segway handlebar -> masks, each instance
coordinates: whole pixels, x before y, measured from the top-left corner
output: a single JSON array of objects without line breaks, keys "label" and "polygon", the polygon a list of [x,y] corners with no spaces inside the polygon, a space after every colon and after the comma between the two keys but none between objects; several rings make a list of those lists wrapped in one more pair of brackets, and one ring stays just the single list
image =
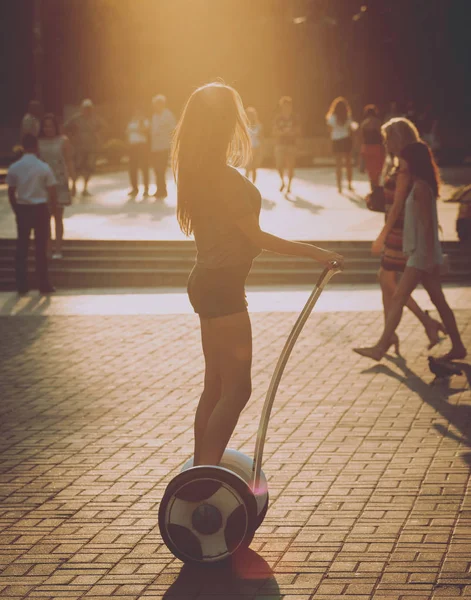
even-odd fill
[{"label": "segway handlebar", "polygon": [[293,348],[304,326],[324,288],[333,275],[343,270],[341,263],[337,261],[331,261],[324,269],[319,277],[315,287],[300,314],[296,322],[291,331],[280,355],[271,379],[263,408],[258,431],[254,456],[252,486],[255,490],[259,484],[260,474],[262,465],[263,453],[271,411],[279,384]]}]

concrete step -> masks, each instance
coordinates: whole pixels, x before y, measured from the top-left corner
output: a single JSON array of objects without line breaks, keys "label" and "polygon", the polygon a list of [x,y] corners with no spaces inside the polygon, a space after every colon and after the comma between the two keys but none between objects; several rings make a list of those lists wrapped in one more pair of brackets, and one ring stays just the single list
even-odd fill
[{"label": "concrete step", "polygon": [[[64,252],[75,252],[114,253],[118,252],[127,254],[135,252],[159,253],[196,253],[196,247],[193,241],[164,240],[64,240]],[[370,253],[371,241],[304,241],[304,242],[340,252],[365,252]],[[446,252],[471,254],[471,247],[466,248],[458,242],[447,241],[442,243],[442,247]],[[15,249],[16,240],[9,238],[0,238],[0,253]],[[33,239],[30,247],[34,246]]]},{"label": "concrete step", "polygon": [[[50,262],[51,279],[57,287],[67,288],[100,287],[149,287],[185,285],[195,259],[195,244],[190,241],[158,241],[144,242],[140,241],[66,240],[64,247],[64,259]],[[263,252],[255,261],[248,283],[264,285],[313,283],[321,270],[320,266],[308,259],[284,256]],[[333,283],[363,283],[375,281],[380,262],[378,257],[371,255],[369,242],[323,242],[316,245],[334,249],[344,254],[346,271],[335,278]],[[446,243],[443,248],[450,256],[451,272],[444,279],[451,282],[471,283],[471,251],[462,249],[457,243]],[[2,239],[0,243],[0,290],[14,290],[14,264],[15,240]],[[32,286],[34,282],[34,251],[30,252],[29,263]]]},{"label": "concrete step", "polygon": [[[191,241],[139,241],[97,240],[66,240],[64,243],[64,251],[82,253],[90,252],[97,253],[123,253],[127,255],[134,253],[145,253],[149,254],[154,253],[190,254],[194,256],[196,252],[196,245]],[[369,251],[371,246],[371,242],[326,242],[306,242],[313,244],[329,249],[336,250],[340,252],[362,252]],[[0,252],[9,251],[14,250],[16,242],[12,239],[0,239]],[[33,246],[33,240],[30,245]]]},{"label": "concrete step", "polygon": [[[68,260],[76,261],[99,260],[107,261],[110,260],[128,260],[147,261],[145,260],[183,261],[195,263],[196,251],[186,252],[175,252],[167,251],[163,252],[155,251],[108,251],[104,250],[92,251],[81,251],[71,250],[66,248],[63,252],[63,261]],[[267,263],[287,263],[293,260],[300,260],[289,256],[285,256],[264,252],[255,259]],[[372,259],[377,260],[377,257],[371,255],[371,253],[366,251],[340,251],[347,259],[358,260]],[[12,260],[15,255],[15,248],[9,248],[7,249],[0,249],[0,259]],[[34,246],[31,245],[29,255],[34,256]]]},{"label": "concrete step", "polygon": [[[168,256],[162,257],[157,256],[135,257],[114,256],[98,257],[70,257],[66,255],[62,260],[50,260],[49,265],[51,272],[74,269],[89,268],[108,270],[120,269],[124,270],[155,269],[180,269],[191,270],[194,264],[194,257],[184,258]],[[277,270],[281,268],[285,270],[295,269],[300,270],[312,270],[313,261],[308,259],[273,260],[261,257],[254,260],[254,269]],[[350,270],[363,269],[377,269],[379,264],[379,257],[348,257],[345,262],[346,268]],[[0,257],[0,269],[13,268],[14,260],[14,255]],[[35,262],[34,257],[30,256],[28,262],[31,267]]]},{"label": "concrete step", "polygon": [[[51,271],[51,279],[57,287],[66,289],[120,287],[150,287],[173,286],[185,286],[187,282],[189,269],[140,269],[136,270],[122,269],[106,270],[100,269],[82,268],[63,270]],[[248,283],[252,285],[265,285],[288,284],[294,285],[308,283],[314,283],[320,273],[320,269],[314,268],[307,270],[292,269],[264,270],[259,269],[255,266],[248,279]],[[346,283],[359,284],[375,282],[377,278],[377,270],[347,270],[335,277],[332,283]],[[0,269],[0,290],[9,291],[15,289],[13,271]],[[443,278],[445,282],[456,283],[471,283],[471,272],[469,271],[453,272]],[[35,274],[31,270],[30,277],[31,287],[35,289]]]},{"label": "concrete step", "polygon": [[[142,270],[131,272],[127,270],[101,271],[103,270],[81,269],[55,272],[50,275],[55,286],[62,289],[101,288],[114,287],[118,288],[149,287],[161,287],[186,286],[189,274],[187,270]],[[278,271],[270,272],[253,270],[248,279],[248,284],[255,285],[300,284],[314,284],[320,272],[319,270],[305,271]],[[362,272],[345,272],[337,275],[333,281],[337,283],[360,283],[375,282],[376,274],[370,270]],[[11,291],[16,288],[10,273],[7,278],[0,270],[0,291]],[[30,287],[34,290],[37,286],[35,274],[30,273]]]}]

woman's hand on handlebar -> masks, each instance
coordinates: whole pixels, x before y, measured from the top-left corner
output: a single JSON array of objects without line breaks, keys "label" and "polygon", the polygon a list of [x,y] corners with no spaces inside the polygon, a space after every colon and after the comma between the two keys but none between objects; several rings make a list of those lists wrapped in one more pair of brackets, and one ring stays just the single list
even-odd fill
[{"label": "woman's hand on handlebar", "polygon": [[314,259],[328,267],[334,262],[338,263],[338,267],[342,269],[344,262],[344,257],[338,253],[317,248],[316,247],[316,251],[312,254]]}]

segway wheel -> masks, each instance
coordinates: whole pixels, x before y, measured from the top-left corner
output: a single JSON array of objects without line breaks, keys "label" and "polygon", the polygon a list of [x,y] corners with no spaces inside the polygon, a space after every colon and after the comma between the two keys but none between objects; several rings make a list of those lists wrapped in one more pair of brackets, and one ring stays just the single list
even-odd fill
[{"label": "segway wheel", "polygon": [[[253,459],[239,451],[231,449],[226,449],[222,457],[218,466],[231,471],[243,479],[250,488],[255,498],[257,507],[257,515],[254,521],[254,525],[253,534],[262,523],[266,515],[269,506],[268,483],[265,474],[261,470],[259,483],[256,489],[252,488],[253,468],[254,466]],[[193,467],[193,458],[191,458],[182,466],[182,472]]]},{"label": "segway wheel", "polygon": [[255,498],[246,482],[239,476],[227,469],[217,466],[201,466],[189,468],[177,475],[168,485],[159,507],[159,527],[164,543],[175,556],[186,563],[213,563],[225,560],[238,550],[248,546],[253,538],[257,516],[257,507]]}]

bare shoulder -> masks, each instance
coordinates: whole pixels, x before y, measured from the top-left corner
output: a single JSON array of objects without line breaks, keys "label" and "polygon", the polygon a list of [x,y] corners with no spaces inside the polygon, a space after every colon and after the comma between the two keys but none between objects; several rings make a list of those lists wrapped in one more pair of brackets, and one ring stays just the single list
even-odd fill
[{"label": "bare shoulder", "polygon": [[250,183],[248,179],[235,167],[227,164],[226,175],[227,180],[234,185],[242,186],[245,185],[245,181]]}]

